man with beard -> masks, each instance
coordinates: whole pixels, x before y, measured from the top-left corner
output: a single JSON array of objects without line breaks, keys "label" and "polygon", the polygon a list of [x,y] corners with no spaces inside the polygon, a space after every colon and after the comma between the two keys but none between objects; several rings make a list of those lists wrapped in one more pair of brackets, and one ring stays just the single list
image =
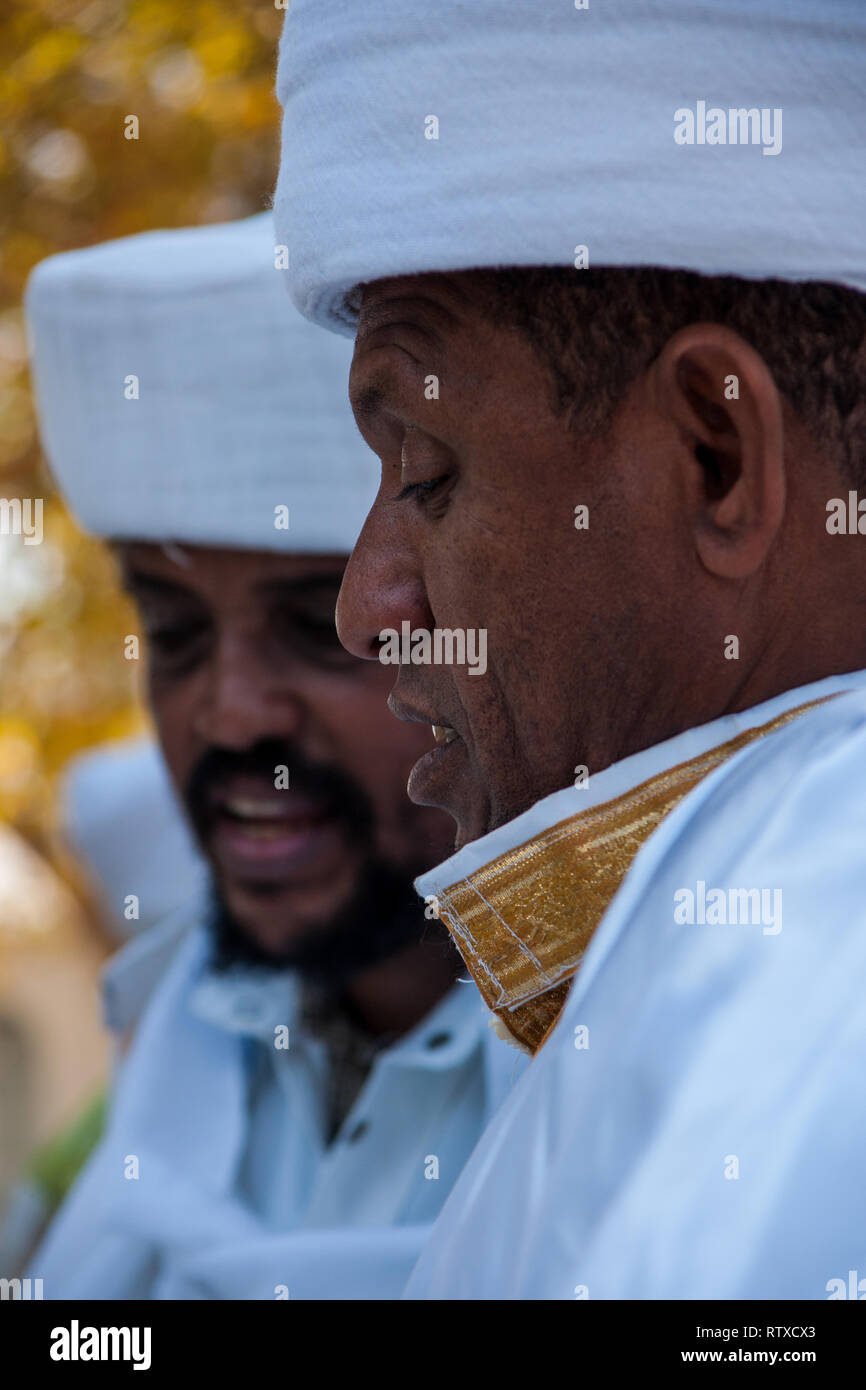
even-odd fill
[{"label": "man with beard", "polygon": [[400,717],[436,725],[437,744],[412,773],[411,799],[451,811],[460,852],[417,883],[439,906],[486,1001],[535,1060],[474,1151],[409,1285],[413,1296],[512,1298],[827,1297],[863,1262],[866,1038],[866,809],[861,786],[866,757],[866,279],[863,126],[866,11],[854,0],[821,9],[803,0],[717,6],[704,0],[541,6],[522,0],[443,1],[421,17],[403,0],[383,0],[373,36],[351,0],[297,0],[286,18],[277,88],[286,110],[276,225],[290,248],[293,299],[312,320],[357,335],[350,388],[359,426],[382,460],[381,488],[348,566],[337,614],[341,637],[355,654],[375,659],[384,630],[487,632],[487,675],[475,680],[459,667],[402,665],[389,703]]},{"label": "man with beard", "polygon": [[438,922],[426,920],[410,879],[449,850],[450,824],[439,811],[406,809],[405,778],[425,741],[420,731],[396,726],[384,706],[389,673],[348,656],[335,637],[334,606],[346,559],[370,496],[372,459],[359,439],[345,399],[346,348],[296,315],[280,282],[269,216],[231,225],[141,236],[53,258],[36,269],[28,296],[43,439],[62,491],[85,527],[112,540],[147,637],[150,702],[168,768],[213,871],[213,903],[193,925],[186,913],[136,940],[110,971],[108,1014],[115,1032],[135,1035],[120,1072],[105,1138],[31,1265],[48,1298],[391,1297],[399,1291],[430,1224],[513,1071],[512,1055],[494,1038],[473,987],[455,980],[460,963]]}]

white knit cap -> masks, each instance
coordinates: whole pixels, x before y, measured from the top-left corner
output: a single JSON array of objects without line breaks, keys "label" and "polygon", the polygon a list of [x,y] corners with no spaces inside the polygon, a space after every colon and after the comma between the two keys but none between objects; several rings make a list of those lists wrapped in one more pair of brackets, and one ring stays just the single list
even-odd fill
[{"label": "white knit cap", "polygon": [[350,552],[377,489],[378,464],[357,431],[346,396],[351,347],[307,323],[293,308],[283,282],[270,213],[233,223],[140,235],[49,258],[35,268],[26,294],[43,445],[64,497],[83,526],[105,537],[322,553]]},{"label": "white knit cap", "polygon": [[353,290],[359,283],[387,276],[488,266],[586,265],[678,267],[711,274],[837,281],[866,290],[866,3],[862,0],[640,0],[495,0],[377,1],[374,14],[355,0],[294,0],[284,23],[277,85],[284,112],[282,161],[275,205],[277,235],[291,250],[290,287],[297,306],[310,318],[344,333],[354,331]]}]

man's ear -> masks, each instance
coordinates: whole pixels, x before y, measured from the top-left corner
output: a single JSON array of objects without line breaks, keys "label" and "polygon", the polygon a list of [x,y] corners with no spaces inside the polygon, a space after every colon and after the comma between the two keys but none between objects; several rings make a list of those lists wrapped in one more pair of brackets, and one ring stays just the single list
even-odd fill
[{"label": "man's ear", "polygon": [[766,362],[738,334],[716,323],[697,323],[673,334],[650,370],[654,404],[680,436],[684,486],[692,510],[695,548],[706,570],[722,579],[743,579],[756,572],[765,561],[782,521],[785,504],[784,441],[781,398]]}]

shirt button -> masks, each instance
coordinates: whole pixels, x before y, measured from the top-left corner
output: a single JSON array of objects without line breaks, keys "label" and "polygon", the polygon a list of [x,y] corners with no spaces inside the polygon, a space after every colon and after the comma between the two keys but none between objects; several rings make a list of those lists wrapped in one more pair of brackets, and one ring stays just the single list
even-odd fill
[{"label": "shirt button", "polygon": [[360,1120],[347,1135],[347,1143],[353,1143],[358,1142],[367,1132],[369,1128],[369,1122],[366,1120]]},{"label": "shirt button", "polygon": [[428,1049],[437,1049],[448,1044],[451,1040],[451,1034],[448,1032],[441,1032],[433,1035],[427,1040],[427,1045]]}]

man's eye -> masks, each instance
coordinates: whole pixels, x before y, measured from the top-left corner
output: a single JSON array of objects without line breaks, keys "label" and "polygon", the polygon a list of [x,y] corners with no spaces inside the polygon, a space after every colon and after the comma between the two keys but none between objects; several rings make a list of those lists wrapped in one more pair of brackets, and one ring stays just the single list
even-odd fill
[{"label": "man's eye", "polygon": [[446,483],[450,480],[451,474],[445,473],[431,479],[406,484],[394,500],[399,501],[413,498],[419,506],[424,507],[427,501]]},{"label": "man's eye", "polygon": [[291,610],[281,612],[276,615],[284,638],[290,642],[299,642],[307,645],[339,647],[333,610],[329,610],[325,613],[309,613]]},{"label": "man's eye", "polygon": [[180,654],[193,645],[204,632],[204,624],[196,622],[176,625],[167,625],[147,630],[147,640],[152,650],[163,656],[172,656]]},{"label": "man's eye", "polygon": [[293,656],[325,668],[357,665],[357,659],[343,648],[337,635],[333,611],[329,611],[327,616],[294,612],[281,615],[279,629],[285,649]]},{"label": "man's eye", "polygon": [[335,624],[333,614],[326,618],[309,615],[294,615],[290,621],[292,626],[302,634],[317,641],[338,643]]}]

